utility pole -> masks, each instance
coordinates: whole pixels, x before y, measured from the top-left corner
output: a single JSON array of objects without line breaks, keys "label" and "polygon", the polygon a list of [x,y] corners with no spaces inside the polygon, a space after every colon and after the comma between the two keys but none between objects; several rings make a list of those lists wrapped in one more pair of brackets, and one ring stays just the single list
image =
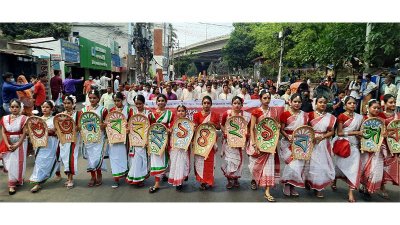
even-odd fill
[{"label": "utility pole", "polygon": [[[366,54],[364,55],[368,55],[369,50],[370,34],[372,27],[372,23],[367,23],[366,28],[366,39],[365,52]],[[366,57],[365,56],[366,61],[365,59],[366,68],[366,72],[369,72],[370,64],[369,60],[368,59],[370,58]]]},{"label": "utility pole", "polygon": [[279,88],[281,82],[281,78],[283,62],[282,63],[283,59],[284,43],[284,37],[285,39],[283,31],[280,31],[279,33],[279,37],[281,40],[281,44],[280,48],[281,48],[280,54],[279,69],[277,81],[277,88]]}]

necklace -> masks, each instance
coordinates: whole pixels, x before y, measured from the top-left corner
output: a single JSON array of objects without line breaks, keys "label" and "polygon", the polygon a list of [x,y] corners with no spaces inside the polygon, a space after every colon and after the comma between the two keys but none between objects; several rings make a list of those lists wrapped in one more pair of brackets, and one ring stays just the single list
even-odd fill
[{"label": "necklace", "polygon": [[270,111],[270,107],[268,107],[265,111],[261,106],[262,112],[263,110],[263,115],[268,115],[269,111]]},{"label": "necklace", "polygon": [[346,114],[350,117],[352,118],[354,116],[354,112],[350,114],[350,113],[346,111],[345,114]]},{"label": "necklace", "polygon": [[296,115],[300,114],[300,110],[295,113],[292,109],[290,109],[290,113],[294,116],[298,116]]},{"label": "necklace", "polygon": [[317,111],[313,111],[320,117],[321,117],[325,115],[326,113],[327,112],[323,112],[321,113],[316,110]]},{"label": "necklace", "polygon": [[72,116],[74,112],[75,111],[67,112],[69,111],[65,111],[64,113],[69,115]]},{"label": "necklace", "polygon": [[90,106],[90,110],[96,110],[99,106],[100,105],[96,105],[96,107]]}]

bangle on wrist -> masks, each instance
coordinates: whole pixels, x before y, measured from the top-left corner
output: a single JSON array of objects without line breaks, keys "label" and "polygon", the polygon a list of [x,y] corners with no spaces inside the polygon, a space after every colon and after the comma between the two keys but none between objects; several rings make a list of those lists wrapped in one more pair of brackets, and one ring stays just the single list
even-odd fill
[{"label": "bangle on wrist", "polygon": [[348,131],[344,132],[344,136],[348,136],[350,134],[347,132]]}]

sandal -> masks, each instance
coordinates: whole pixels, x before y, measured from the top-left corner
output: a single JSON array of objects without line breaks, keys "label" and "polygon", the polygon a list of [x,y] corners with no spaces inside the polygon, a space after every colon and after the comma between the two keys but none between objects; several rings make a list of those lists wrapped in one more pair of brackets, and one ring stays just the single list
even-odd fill
[{"label": "sandal", "polygon": [[286,184],[285,183],[283,190],[283,194],[288,197],[290,197],[290,193],[291,195],[290,190],[290,186]]},{"label": "sandal", "polygon": [[322,192],[320,191],[316,191],[316,197],[319,198],[324,198],[324,196]]},{"label": "sandal", "polygon": [[353,203],[357,201],[354,199],[348,199],[348,202]]},{"label": "sandal", "polygon": [[38,185],[35,185],[31,190],[30,189],[31,193],[36,193],[41,189],[40,185],[36,184]]},{"label": "sandal", "polygon": [[102,185],[102,175],[97,175],[97,179],[95,185],[98,186]]},{"label": "sandal", "polygon": [[72,189],[74,187],[74,183],[72,182],[68,182],[67,187],[66,185],[67,189]]},{"label": "sandal", "polygon": [[158,191],[160,189],[158,187],[152,186],[151,186],[149,190],[149,193],[154,193]]},{"label": "sandal", "polygon": [[253,181],[252,179],[251,184],[251,189],[253,190],[257,190],[257,185],[254,179]]},{"label": "sandal", "polygon": [[207,185],[204,183],[202,183],[199,188],[199,189],[205,191],[203,190],[207,190]]},{"label": "sandal", "polygon": [[95,185],[96,181],[97,180],[93,178],[89,181],[88,185],[89,187],[93,187]]},{"label": "sandal", "polygon": [[68,179],[64,184],[65,187],[67,187],[69,183]]},{"label": "sandal", "polygon": [[9,195],[14,195],[16,192],[17,191],[13,188],[9,188]]},{"label": "sandal", "polygon": [[389,199],[389,196],[387,192],[385,191],[380,191],[382,192],[378,195],[381,197],[385,199]]},{"label": "sandal", "polygon": [[240,184],[238,180],[236,180],[238,179],[234,180],[234,185],[233,183],[234,187],[238,188],[239,186],[240,188]]},{"label": "sandal", "polygon": [[228,180],[228,184],[226,186],[227,189],[232,189],[233,185],[234,184],[230,181],[232,180]]},{"label": "sandal", "polygon": [[264,198],[266,198],[268,202],[276,202],[276,201],[272,195],[268,195],[264,194]]},{"label": "sandal", "polygon": [[300,196],[299,195],[299,193],[297,192],[293,186],[291,186],[290,191],[290,195],[296,197]]},{"label": "sandal", "polygon": [[331,187],[332,190],[335,191],[337,190],[337,188],[336,184],[332,184]]}]

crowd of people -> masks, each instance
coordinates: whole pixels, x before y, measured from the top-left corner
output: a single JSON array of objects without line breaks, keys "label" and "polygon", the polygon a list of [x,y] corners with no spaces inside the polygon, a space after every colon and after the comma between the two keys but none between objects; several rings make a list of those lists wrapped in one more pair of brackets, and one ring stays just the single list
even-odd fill
[{"label": "crowd of people", "polygon": [[[39,95],[47,78],[39,75],[39,81],[34,85],[18,77],[18,84],[14,84],[11,73],[3,76],[5,83],[3,87],[4,110],[9,109],[9,114],[1,119],[3,141],[1,147],[1,154],[5,169],[8,173],[10,195],[16,194],[17,185],[23,185],[28,144],[26,137],[25,121],[32,112],[26,111],[24,98],[33,98],[35,103],[27,106],[39,110],[49,129],[49,142],[47,146],[36,149],[34,170],[29,180],[33,185],[31,192],[36,194],[46,181],[54,175],[59,181],[61,166],[68,177],[65,186],[70,189],[74,187],[73,177],[78,171],[78,155],[82,154],[87,161],[86,171],[90,174],[89,187],[102,185],[102,171],[106,171],[107,167],[103,160],[108,156],[110,160],[111,172],[114,179],[113,188],[118,188],[123,178],[130,185],[144,186],[143,181],[151,176],[155,176],[155,183],[149,189],[150,194],[159,191],[161,181],[165,180],[180,191],[188,177],[190,169],[190,152],[171,148],[168,143],[167,151],[160,155],[146,152],[145,147],[127,147],[122,144],[108,145],[105,132],[107,112],[121,111],[127,119],[136,114],[141,114],[149,118],[151,123],[162,123],[170,130],[177,119],[187,117],[186,100],[200,100],[203,108],[192,117],[196,127],[204,123],[210,123],[223,132],[221,149],[215,144],[207,158],[195,154],[193,165],[196,179],[202,191],[214,187],[215,154],[220,150],[223,161],[221,169],[227,180],[226,189],[239,188],[243,167],[248,166],[251,174],[251,189],[265,188],[264,196],[269,203],[276,201],[271,192],[271,188],[282,182],[284,195],[290,197],[299,197],[296,188],[312,189],[318,198],[324,198],[323,190],[329,186],[335,191],[338,178],[344,180],[348,186],[348,202],[356,202],[353,190],[359,189],[365,198],[369,198],[372,193],[379,192],[383,197],[389,198],[384,186],[389,183],[399,186],[399,156],[390,154],[385,140],[378,152],[360,152],[361,124],[367,118],[382,118],[387,125],[391,120],[400,119],[400,114],[396,112],[397,92],[392,75],[387,77],[382,98],[374,99],[373,91],[378,91],[378,86],[370,82],[370,75],[366,75],[366,83],[361,83],[362,76],[346,84],[344,89],[330,92],[335,96],[333,100],[309,86],[306,79],[297,86],[293,84],[278,90],[272,81],[258,82],[237,77],[226,79],[196,79],[183,81],[125,85],[115,81],[113,87],[108,84],[111,78],[103,79],[107,85],[102,85],[100,77],[97,89],[91,79],[84,82],[84,92],[87,96],[86,103],[82,110],[76,110],[76,98],[68,87],[67,78],[63,83],[64,87],[54,93],[53,100],[58,100],[62,95],[63,105],[62,111],[56,111],[54,101],[47,100]],[[80,144],[80,142],[60,144],[55,132],[53,121],[54,115],[58,113],[67,113],[78,123],[81,113],[89,111],[96,113],[101,119],[101,140],[97,143]],[[280,141],[276,148],[276,154],[261,152],[255,143],[255,127],[264,117],[271,117],[280,123]],[[316,133],[314,149],[309,161],[297,160],[292,157],[291,146],[293,129],[303,125],[310,125]],[[232,116],[243,116],[249,124],[246,148],[231,148],[227,143],[225,129],[227,119]],[[232,107],[221,115],[214,113],[212,106],[214,100],[225,100],[231,102]],[[347,141],[351,153],[346,157],[334,153],[333,145]],[[280,114],[269,105],[272,99],[282,99],[286,101],[285,111]],[[252,99],[260,100],[260,107],[250,112],[243,111],[243,102]],[[169,100],[183,100],[175,113],[165,107]],[[155,101],[156,109],[145,108],[146,101]],[[332,90],[332,82],[328,80],[320,85]],[[33,97],[25,92],[34,86]],[[246,154],[249,158],[249,165],[243,165]],[[385,139],[394,132],[388,130],[384,134]],[[332,104],[332,111],[328,111],[328,104]],[[62,85],[56,79],[55,84]],[[4,97],[4,88],[8,94]],[[281,169],[280,162],[284,165]]]}]

